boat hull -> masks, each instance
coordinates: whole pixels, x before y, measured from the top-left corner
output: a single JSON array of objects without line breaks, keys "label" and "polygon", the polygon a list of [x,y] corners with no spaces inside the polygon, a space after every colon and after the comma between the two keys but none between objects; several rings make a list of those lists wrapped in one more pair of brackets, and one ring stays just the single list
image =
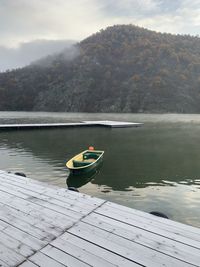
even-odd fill
[{"label": "boat hull", "polygon": [[[66,165],[70,172],[70,174],[75,175],[87,174],[88,173],[95,170],[101,164],[103,160],[103,157],[104,151],[92,151],[86,150],[79,154],[74,157],[66,163]],[[89,164],[85,166],[74,167],[73,161],[75,163],[78,158],[80,160],[77,162],[81,162],[81,159],[84,163],[83,157],[84,153],[88,153],[86,152],[91,153],[99,153],[99,157],[95,160]]]}]

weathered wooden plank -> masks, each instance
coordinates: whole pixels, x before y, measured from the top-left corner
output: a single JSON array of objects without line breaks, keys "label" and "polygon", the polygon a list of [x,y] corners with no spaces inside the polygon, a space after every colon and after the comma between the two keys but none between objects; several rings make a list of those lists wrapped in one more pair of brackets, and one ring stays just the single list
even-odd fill
[{"label": "weathered wooden plank", "polygon": [[1,218],[0,220],[0,231],[4,229],[5,229],[6,226],[7,228],[7,224],[5,222],[1,221]]},{"label": "weathered wooden plank", "polygon": [[8,265],[4,262],[1,260],[0,261],[0,267],[9,267],[9,265]]},{"label": "weathered wooden plank", "polygon": [[189,245],[198,248],[200,248],[199,236],[194,233],[187,231],[183,231],[183,230],[176,227],[176,222],[174,222],[174,229],[172,225],[168,225],[164,223],[167,219],[162,218],[162,221],[156,221],[154,220],[154,216],[152,214],[152,220],[146,220],[140,216],[135,215],[121,210],[116,209],[118,208],[109,207],[106,205],[101,207],[94,211],[99,214],[103,215],[128,224],[132,225],[136,227],[141,228],[150,232],[167,237],[176,241],[178,241]]},{"label": "weathered wooden plank", "polygon": [[108,232],[93,226],[80,222],[74,226],[67,231],[86,240],[102,247],[136,263],[141,264],[145,266],[161,266],[165,264],[165,266],[187,267],[192,265],[179,260],[146,247],[116,235],[111,232]]},{"label": "weathered wooden plank", "polygon": [[52,258],[58,262],[66,266],[71,267],[75,267],[73,266],[80,267],[84,267],[93,266],[86,263],[75,258],[69,254],[66,253],[50,245],[49,245],[40,251],[44,254]]},{"label": "weathered wooden plank", "polygon": [[[88,242],[90,241],[85,240],[80,237],[67,232],[66,232],[57,239],[58,240],[53,241],[53,245],[54,244],[58,245],[56,241],[60,242],[60,239],[63,240],[64,244],[66,242],[79,247],[79,248],[84,250],[85,251],[103,259],[108,262],[117,266],[125,266],[127,267],[142,266],[132,262],[127,259],[116,254],[111,251],[104,249],[106,248],[101,247],[94,243]],[[107,265],[103,265],[101,266],[105,266]]]},{"label": "weathered wooden plank", "polygon": [[165,225],[172,226],[175,230],[177,227],[178,231],[182,229],[183,230],[194,234],[199,236],[200,238],[200,228],[199,228],[181,223],[180,222],[176,222],[172,220],[165,220],[162,218],[157,216],[153,216],[153,215],[146,212],[131,208],[124,206],[111,202],[107,202],[105,206],[112,207],[125,212],[129,214],[131,214],[135,215],[155,221],[160,222]]},{"label": "weathered wooden plank", "polygon": [[52,234],[32,225],[21,220],[16,217],[12,214],[7,211],[6,207],[2,207],[0,210],[0,219],[9,224],[12,225],[21,230],[36,238],[49,241],[55,238],[55,235]]},{"label": "weathered wooden plank", "polygon": [[[178,267],[193,266],[199,266],[200,258],[200,237],[198,229],[153,216],[139,211],[127,208],[101,200],[52,186],[46,186],[42,183],[27,178],[5,173],[0,171],[0,261],[6,266],[14,266],[17,264],[24,267],[48,266],[93,266],[97,267],[106,266],[124,266],[128,267],[135,266],[174,266]],[[83,222],[77,222],[81,219]],[[75,222],[79,223],[73,226]]]},{"label": "weathered wooden plank", "polygon": [[85,217],[82,221],[106,231],[114,233],[116,235],[120,236],[129,240],[145,246],[170,256],[197,266],[200,262],[200,250],[173,240],[152,233],[138,228],[112,219],[101,215],[95,214],[90,214],[89,216]]},{"label": "weathered wooden plank", "polygon": [[33,255],[33,256],[29,258],[29,262],[30,261],[37,265],[41,267],[62,267],[67,265],[64,265],[55,260],[44,254],[40,252],[37,252],[37,253]]},{"label": "weathered wooden plank", "polygon": [[36,192],[51,196],[56,198],[57,197],[63,197],[62,200],[63,201],[73,200],[80,201],[82,204],[84,201],[85,205],[87,202],[87,205],[96,207],[96,206],[101,204],[106,201],[101,199],[100,199],[87,195],[81,193],[77,194],[77,192],[75,192],[62,188],[57,187],[53,185],[48,184],[46,185],[42,182],[38,181],[25,177],[19,176],[9,173],[3,172],[0,176],[2,178],[6,181],[13,181],[17,182],[16,186],[22,186],[20,187],[27,185],[27,187],[26,188]]},{"label": "weathered wooden plank", "polygon": [[89,213],[89,211],[85,212],[82,212],[82,214],[75,211],[71,208],[71,209],[64,207],[61,206],[48,201],[48,197],[40,196],[38,195],[39,198],[19,192],[16,190],[15,192],[13,188],[12,191],[9,187],[5,188],[7,187],[0,186],[0,191],[2,195],[2,191],[5,194],[9,194],[8,197],[11,196],[17,197],[18,199],[22,199],[27,201],[27,202],[36,204],[40,206],[44,207],[62,214],[65,215],[67,215],[72,221],[75,220],[79,219],[84,215]]},{"label": "weathered wooden plank", "polygon": [[3,232],[0,232],[0,243],[1,243],[7,247],[13,250],[17,253],[25,257],[27,257],[33,254],[35,251],[34,249],[22,243],[13,237],[12,237],[8,235]]},{"label": "weathered wooden plank", "polygon": [[55,128],[60,127],[58,128],[65,127],[71,127],[90,126],[92,125],[88,122],[89,123],[79,122],[71,122],[67,123],[32,123],[26,124],[28,123],[18,124],[20,123],[14,124],[0,124],[0,128],[1,130],[6,129],[18,129],[16,130],[23,129],[32,129],[49,128]]},{"label": "weathered wooden plank", "polygon": [[29,261],[25,261],[25,262],[19,265],[18,267],[37,267],[39,266]]},{"label": "weathered wooden plank", "polygon": [[40,205],[24,200],[1,191],[0,198],[0,203],[6,204],[7,205],[13,208],[18,209],[23,212],[35,216],[40,216],[41,220],[45,219],[44,220],[50,223],[54,223],[55,224],[59,227],[63,229],[70,227],[70,226],[74,223],[72,222],[77,220],[72,220],[69,216],[65,215],[48,208],[40,206]]},{"label": "weathered wooden plank", "polygon": [[[58,227],[54,224],[50,224],[46,222],[39,217],[34,217],[29,214],[24,213],[19,210],[12,208],[4,204],[0,203],[0,209],[6,209],[6,212],[13,215],[20,220],[30,224],[31,225],[32,225],[54,235],[55,236],[56,236],[60,235],[63,231],[62,229]],[[7,226],[4,222],[4,226],[2,229],[3,229]],[[1,223],[3,221],[0,221],[0,225]],[[0,229],[1,230],[1,227]]]},{"label": "weathered wooden plank", "polygon": [[139,123],[127,122],[115,121],[105,120],[103,121],[83,121],[83,123],[90,124],[90,125],[94,124],[92,125],[104,126],[112,128],[120,128],[133,127],[137,127],[142,125],[144,123]]},{"label": "weathered wooden plank", "polygon": [[53,227],[60,229],[64,229],[71,226],[74,220],[70,219],[71,218],[66,216],[62,216],[58,213],[54,211],[42,207],[25,201],[21,201],[17,198],[9,196],[5,194],[1,193],[0,196],[0,204],[10,208],[13,209],[20,211],[26,214],[26,215],[29,221],[32,217],[37,218],[41,220],[41,222],[47,223]]},{"label": "weathered wooden plank", "polygon": [[19,264],[25,260],[25,259],[26,258],[21,255],[17,253],[13,250],[10,249],[4,245],[5,244],[0,243],[0,260],[4,262],[8,265],[11,266],[15,266]]},{"label": "weathered wooden plank", "polygon": [[31,188],[26,188],[20,187],[18,183],[10,181],[10,182],[5,181],[0,177],[1,184],[0,185],[0,190],[14,195],[24,199],[27,199],[33,202],[35,201],[36,203],[37,199],[39,199],[52,204],[54,204],[50,206],[55,206],[55,205],[65,209],[73,212],[72,214],[76,214],[74,212],[77,212],[79,217],[81,213],[82,214],[85,215],[89,213],[93,208],[93,206],[83,205],[85,204],[79,202],[78,204],[76,200],[71,200],[63,202],[63,198],[62,200],[54,198],[52,194],[50,195],[52,196],[47,196],[42,193],[35,192],[29,189]]},{"label": "weathered wooden plank", "polygon": [[38,250],[45,246],[47,243],[47,241],[40,240],[32,236],[31,236],[25,232],[13,226],[9,225],[2,231],[2,232],[6,234],[11,237],[13,237],[17,240],[21,242],[21,243],[26,245],[30,247],[34,250]]},{"label": "weathered wooden plank", "polygon": [[0,127],[1,130],[12,129],[32,129],[49,128],[53,128],[57,127],[61,128],[70,127],[82,127],[101,126],[114,128],[135,127],[141,126],[143,123],[124,122],[112,121],[107,120],[105,121],[85,121],[79,122],[59,123],[44,123],[24,124],[1,124]]},{"label": "weathered wooden plank", "polygon": [[[83,247],[78,246],[79,242],[80,239],[77,239],[77,244],[75,245],[67,241],[66,238],[64,241],[61,236],[60,238],[58,238],[52,242],[51,241],[51,246],[55,247],[60,250],[61,250],[70,255],[83,262],[95,267],[100,267],[104,266],[111,267],[116,266],[107,261],[99,256],[95,255],[88,251],[86,249],[83,245]],[[46,250],[46,248],[42,250],[42,251]],[[73,265],[71,266],[75,266],[77,265]]]}]

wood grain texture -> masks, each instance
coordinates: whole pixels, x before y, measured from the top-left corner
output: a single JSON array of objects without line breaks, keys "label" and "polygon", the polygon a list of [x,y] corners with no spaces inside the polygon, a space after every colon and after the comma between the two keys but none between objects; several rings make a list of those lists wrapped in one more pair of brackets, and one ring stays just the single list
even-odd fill
[{"label": "wood grain texture", "polygon": [[141,266],[156,267],[160,266],[171,267],[183,267],[200,266],[200,229],[151,215],[144,212],[132,209],[79,193],[49,185],[27,178],[0,171],[0,266],[5,267],[19,266],[24,267],[34,267],[38,266],[45,267],[60,267],[67,266],[86,267],[90,266],[99,267],[106,267],[123,266],[128,267]]}]

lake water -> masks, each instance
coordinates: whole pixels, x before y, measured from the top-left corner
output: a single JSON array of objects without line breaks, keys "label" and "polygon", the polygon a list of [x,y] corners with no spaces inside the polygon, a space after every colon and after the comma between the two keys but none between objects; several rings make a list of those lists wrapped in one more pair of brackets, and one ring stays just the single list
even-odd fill
[{"label": "lake water", "polygon": [[63,187],[66,187],[66,178],[70,175],[65,166],[66,161],[79,152],[91,145],[100,150],[105,150],[105,154],[103,164],[98,172],[91,177],[89,182],[79,188],[79,191],[131,207],[149,212],[158,211],[165,213],[169,218],[195,226],[200,227],[200,211],[199,207],[200,201],[200,115],[185,115],[167,114],[163,115],[139,114],[110,114],[56,113],[0,112],[0,124],[5,123],[62,122],[89,120],[112,120],[136,122],[144,122],[143,127],[131,128],[121,128],[113,129],[101,127],[26,130],[0,131],[0,169],[14,172],[21,171],[32,178]]}]

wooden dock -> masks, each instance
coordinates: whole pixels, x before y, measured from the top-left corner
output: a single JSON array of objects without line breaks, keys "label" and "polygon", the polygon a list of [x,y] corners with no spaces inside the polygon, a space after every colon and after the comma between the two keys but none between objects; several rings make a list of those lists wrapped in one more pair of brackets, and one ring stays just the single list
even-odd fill
[{"label": "wooden dock", "polygon": [[81,122],[77,122],[61,123],[44,123],[24,124],[1,124],[0,126],[0,130],[7,130],[26,129],[31,129],[50,128],[62,128],[73,127],[100,126],[108,127],[113,128],[118,128],[133,127],[137,127],[142,125],[142,123],[123,122],[113,121],[85,121]]},{"label": "wooden dock", "polygon": [[105,121],[83,121],[83,123],[89,124],[91,125],[102,126],[114,128],[120,128],[133,127],[137,127],[142,125],[144,123],[138,123],[128,122],[112,121],[107,120]]},{"label": "wooden dock", "polygon": [[0,171],[0,266],[43,267],[84,267],[88,266],[105,267],[118,266],[122,267],[145,266],[153,267],[162,266],[176,267],[195,266],[200,266],[200,229],[155,216],[147,213],[132,209],[100,199],[43,183],[27,178]]}]

